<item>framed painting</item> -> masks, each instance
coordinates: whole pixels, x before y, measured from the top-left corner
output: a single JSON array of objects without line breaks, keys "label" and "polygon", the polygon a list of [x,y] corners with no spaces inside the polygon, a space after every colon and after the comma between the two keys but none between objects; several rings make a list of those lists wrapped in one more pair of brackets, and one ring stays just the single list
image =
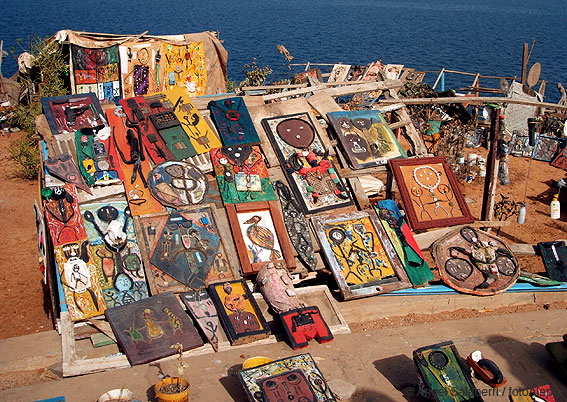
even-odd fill
[{"label": "framed painting", "polygon": [[198,154],[208,153],[213,148],[221,147],[222,145],[218,137],[211,126],[207,122],[199,112],[192,102],[189,93],[183,88],[176,88],[150,96],[144,97],[151,105],[155,102],[160,102],[168,110],[172,110],[185,131],[197,153]]},{"label": "framed painting", "polygon": [[346,81],[350,71],[351,65],[341,64],[335,64],[331,72],[327,82],[331,83],[334,82],[342,82]]},{"label": "framed painting", "polygon": [[275,150],[284,172],[298,200],[300,201],[305,214],[311,214],[331,209],[353,205],[352,200],[334,164],[327,156],[327,150],[308,113],[300,113],[263,119],[262,123]]},{"label": "framed painting", "polygon": [[192,97],[206,95],[207,77],[205,51],[203,41],[187,43],[183,45],[176,45],[164,42],[162,45],[164,68],[164,78],[161,84],[164,89],[184,88]]},{"label": "framed painting", "polygon": [[227,146],[247,144],[259,144],[260,140],[252,121],[244,100],[242,97],[235,97],[209,102],[208,106],[210,110],[212,119],[216,127],[223,145]]},{"label": "framed painting", "polygon": [[460,401],[465,402],[482,402],[483,400],[473,382],[469,373],[468,365],[465,365],[465,360],[461,358],[455,346],[452,341],[449,341],[433,345],[420,348],[413,352],[413,359],[419,374],[426,387],[430,392],[431,398],[438,402]]},{"label": "framed painting", "polygon": [[238,376],[245,390],[250,401],[259,400],[273,402],[285,400],[292,400],[316,402],[332,402],[336,400],[322,373],[311,355],[307,353],[277,360],[258,366],[239,371]]},{"label": "framed painting", "polygon": [[203,289],[210,283],[223,280],[231,280],[239,277],[235,253],[225,233],[221,235],[216,210],[209,205],[200,207],[146,215],[135,217],[135,222],[138,238],[149,286],[153,295],[169,291],[180,292]]},{"label": "framed painting", "polygon": [[74,44],[70,44],[71,49],[72,70],[74,75],[75,93],[77,94],[95,92],[99,100],[109,103],[115,103],[120,99],[121,95],[120,63],[118,45],[114,45],[106,48],[85,48]]},{"label": "framed painting", "polygon": [[148,176],[147,183],[151,195],[163,205],[174,208],[182,208],[188,206],[199,204],[205,200],[208,187],[208,180],[198,167],[189,162],[177,161],[168,161],[155,166],[150,172]]},{"label": "framed painting", "polygon": [[459,187],[455,176],[448,164],[446,157],[426,157],[424,158],[398,159],[388,161],[399,189],[400,193],[410,225],[415,230],[472,223],[474,220]]},{"label": "framed painting", "polygon": [[189,311],[194,320],[205,335],[215,352],[218,351],[219,335],[220,331],[222,331],[219,326],[219,319],[216,307],[206,289],[202,289],[200,290],[187,292],[180,295],[181,299]]},{"label": "framed painting", "polygon": [[274,262],[284,262],[291,271],[295,269],[296,265],[288,235],[276,201],[233,204],[226,204],[227,214],[235,242],[242,269],[244,275],[258,272],[264,265]]},{"label": "framed painting", "polygon": [[120,69],[122,81],[124,98],[156,93],[161,90],[163,79],[163,67],[160,73],[160,59],[163,59],[161,52],[161,42],[148,40],[141,41],[134,39],[120,43],[119,47],[120,61],[121,65]]},{"label": "framed painting", "polygon": [[173,293],[165,293],[125,305],[116,307],[106,310],[105,317],[109,322],[119,344],[123,350],[132,366],[147,363],[165,357],[176,354],[178,350],[170,346],[178,343],[182,344],[182,350],[186,351],[203,345],[202,339],[190,319]]},{"label": "framed painting", "polygon": [[[149,297],[145,275],[132,217],[126,201],[112,201],[114,202],[84,204],[80,206],[91,252],[91,260],[96,268],[98,280],[101,286],[106,304],[108,308],[126,304]],[[119,228],[117,233],[115,228]]]},{"label": "framed painting", "polygon": [[519,264],[509,247],[501,238],[469,226],[465,226],[451,231],[433,243],[431,247],[432,255],[437,266],[440,278],[450,287],[460,292],[482,296],[493,295],[503,292],[515,284],[520,274]]},{"label": "framed painting", "polygon": [[106,124],[101,106],[98,97],[93,93],[85,93],[74,95],[67,95],[52,97],[41,98],[41,102],[48,124],[53,135],[70,133],[87,128],[93,129],[98,128],[103,128]]},{"label": "framed painting", "polygon": [[318,68],[315,68],[293,75],[293,83],[299,84],[302,83],[307,83],[308,81],[308,77],[310,77],[318,81],[318,82],[322,82],[322,74],[320,69]]},{"label": "framed painting", "polygon": [[557,154],[550,163],[553,167],[559,168],[563,170],[567,170],[567,146],[564,146]]},{"label": "framed painting", "polygon": [[529,144],[529,136],[520,134],[517,132],[513,132],[511,141],[510,142],[510,154],[514,156],[521,157],[530,157],[532,154],[532,148]]},{"label": "framed painting", "polygon": [[384,67],[383,71],[383,75],[385,80],[395,80],[399,78],[402,72],[404,66],[399,64],[388,64]]},{"label": "framed painting", "polygon": [[380,59],[378,61],[370,63],[364,73],[361,79],[363,81],[375,81],[380,80],[381,76],[381,74],[384,70],[385,67]]},{"label": "framed painting", "polygon": [[259,146],[238,145],[216,148],[212,149],[210,153],[211,159],[217,178],[220,193],[225,204],[259,201],[267,201],[276,200],[276,196],[261,152]]},{"label": "framed painting", "polygon": [[333,112],[328,113],[328,117],[331,123],[335,133],[352,166],[356,169],[387,164],[388,159],[403,158],[407,157],[405,153],[385,119],[379,111],[367,110],[369,111],[355,111]]},{"label": "framed painting", "polygon": [[532,158],[536,160],[550,162],[558,152],[565,144],[565,139],[556,137],[542,135],[540,134],[537,138],[533,151]]},{"label": "framed painting", "polygon": [[238,345],[248,343],[260,339],[269,337],[270,330],[262,313],[252,294],[243,280],[236,280],[209,285],[209,292],[216,306],[221,322],[230,341],[231,345]]},{"label": "framed painting", "polygon": [[345,300],[375,295],[405,288],[412,286],[402,264],[392,244],[373,211],[360,211],[340,214],[313,216],[312,221],[324,255],[333,273],[342,295]]},{"label": "framed painting", "polygon": [[55,246],[54,247],[54,254],[59,275],[58,275],[64,296],[64,300],[59,300],[66,305],[71,321],[77,321],[82,320],[102,314],[106,309],[106,305],[98,278],[96,270],[91,257],[92,253],[89,247],[87,239],[86,239]]}]

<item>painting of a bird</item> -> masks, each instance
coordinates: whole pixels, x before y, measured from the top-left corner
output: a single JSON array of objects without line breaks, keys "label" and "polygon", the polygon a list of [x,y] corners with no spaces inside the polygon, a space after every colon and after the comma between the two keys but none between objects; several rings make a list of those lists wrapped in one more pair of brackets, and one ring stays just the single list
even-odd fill
[{"label": "painting of a bird", "polygon": [[281,258],[281,253],[277,250],[274,249],[275,241],[275,237],[271,230],[263,226],[258,225],[262,218],[258,215],[254,215],[243,223],[251,225],[246,229],[246,234],[247,236],[253,244],[259,247],[270,251],[270,260],[276,260]]}]

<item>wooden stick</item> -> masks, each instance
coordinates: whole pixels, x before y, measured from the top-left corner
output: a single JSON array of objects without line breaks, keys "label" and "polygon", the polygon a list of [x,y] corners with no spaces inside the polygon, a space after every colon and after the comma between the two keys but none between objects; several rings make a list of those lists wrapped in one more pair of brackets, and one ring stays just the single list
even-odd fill
[{"label": "wooden stick", "polygon": [[445,67],[444,69],[443,67],[439,74],[432,88],[435,89],[437,85],[445,71]]},{"label": "wooden stick", "polygon": [[553,109],[567,110],[567,105],[562,105],[553,103],[533,101],[520,99],[515,99],[503,97],[467,97],[460,96],[458,97],[426,98],[410,98],[388,99],[382,99],[378,101],[379,107],[382,105],[386,105],[395,103],[414,104],[455,104],[459,103],[480,104],[485,104],[490,103],[499,104],[504,103],[525,105]]},{"label": "wooden stick", "polygon": [[523,49],[522,67],[521,72],[521,81],[522,85],[525,85],[526,83],[527,66],[528,62],[528,44],[524,42]]},{"label": "wooden stick", "polygon": [[491,221],[493,216],[494,199],[497,182],[498,169],[497,158],[497,141],[500,125],[500,108],[494,108],[491,112],[491,120],[490,135],[489,139],[490,147],[489,153],[487,157],[487,167],[484,190],[481,215],[481,219]]}]

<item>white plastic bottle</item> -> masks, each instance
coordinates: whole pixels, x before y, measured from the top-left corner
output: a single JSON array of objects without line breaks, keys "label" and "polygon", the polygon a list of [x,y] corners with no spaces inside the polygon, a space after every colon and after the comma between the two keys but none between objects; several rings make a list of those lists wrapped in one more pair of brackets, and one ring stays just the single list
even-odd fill
[{"label": "white plastic bottle", "polygon": [[521,203],[521,205],[520,209],[518,213],[517,222],[519,224],[523,224],[525,223],[526,213],[526,207],[524,203]]},{"label": "white plastic bottle", "polygon": [[550,211],[551,219],[559,219],[561,214],[560,211],[560,203],[558,199],[560,193],[556,193],[558,194],[555,194],[551,203],[550,204]]}]

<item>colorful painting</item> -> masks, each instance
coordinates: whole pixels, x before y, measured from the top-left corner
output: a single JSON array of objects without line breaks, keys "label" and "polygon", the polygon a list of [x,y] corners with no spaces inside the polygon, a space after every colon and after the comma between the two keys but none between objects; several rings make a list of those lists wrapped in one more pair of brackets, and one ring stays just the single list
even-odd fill
[{"label": "colorful painting", "polygon": [[520,272],[517,260],[504,240],[496,236],[471,227],[466,226],[451,231],[433,243],[431,247],[431,251],[439,272],[440,278],[450,287],[460,292],[482,296],[498,294],[503,292],[515,284]]},{"label": "colorful painting", "polygon": [[252,121],[244,100],[242,97],[235,97],[209,102],[208,106],[211,112],[211,117],[216,127],[223,145],[227,146],[249,144],[259,144],[260,140]]},{"label": "colorful painting", "polygon": [[146,96],[146,100],[151,104],[157,101],[161,102],[167,109],[173,110],[183,128],[190,140],[193,147],[197,154],[208,153],[212,148],[216,148],[222,146],[220,140],[216,134],[199,112],[192,102],[187,91],[183,88],[177,88],[150,96]]},{"label": "colorful painting", "polygon": [[103,117],[104,115],[99,101],[94,93],[84,93],[86,94],[66,95],[53,97],[41,98],[42,107],[51,131],[53,135],[73,133],[78,130],[85,129],[101,129],[105,127],[106,123]]},{"label": "colorful painting", "polygon": [[567,146],[564,146],[556,155],[550,163],[553,167],[559,168],[563,170],[567,170]]},{"label": "colorful painting", "polygon": [[400,159],[389,160],[389,164],[399,189],[409,223],[414,230],[470,223],[474,220],[462,194],[459,189],[457,181],[453,172],[449,166],[445,157],[426,157],[424,158]]},{"label": "colorful painting", "polygon": [[100,136],[80,131],[75,131],[75,146],[79,164],[79,169],[83,178],[89,186],[102,186],[116,184],[120,183],[120,181],[118,173],[113,165],[114,161],[110,159],[108,150],[111,142],[111,137],[102,139]]},{"label": "colorful painting", "polygon": [[381,74],[385,67],[380,59],[378,61],[370,63],[364,73],[361,79],[363,81],[377,81],[381,80]]},{"label": "colorful painting", "polygon": [[379,111],[372,111],[356,111],[332,112],[328,114],[329,119],[332,125],[337,137],[346,153],[352,166],[356,169],[386,164],[389,159],[400,158],[405,158],[406,155],[383,116]]},{"label": "colorful painting", "polygon": [[151,169],[149,158],[140,159],[140,152],[143,152],[137,141],[132,141],[132,134],[129,134],[124,122],[125,114],[118,108],[115,109],[107,110],[107,118],[112,129],[112,143],[114,147],[109,148],[113,155],[110,159],[112,165],[117,171],[125,189],[126,196],[132,215],[135,216],[163,211],[163,207],[155,198],[151,196],[146,179]]},{"label": "colorful painting", "polygon": [[217,308],[221,322],[227,334],[232,345],[238,345],[269,337],[270,332],[269,328],[252,294],[243,280],[231,281],[209,285],[209,292]]},{"label": "colorful painting", "polygon": [[260,201],[269,201],[277,199],[269,176],[268,171],[259,147],[246,145],[236,145],[212,149],[210,153],[212,161],[219,187],[224,203],[234,203]]},{"label": "colorful painting", "polygon": [[327,151],[308,113],[291,114],[262,120],[263,125],[274,147],[287,178],[296,196],[300,201],[305,214],[311,214],[334,208],[352,205],[352,200],[333,162],[329,160]]},{"label": "colorful painting", "polygon": [[203,345],[203,340],[173,293],[166,293],[106,310],[105,315],[120,345],[127,357],[131,365],[143,364],[178,353],[176,349],[171,346],[178,343],[182,345],[182,350],[186,351]]},{"label": "colorful painting", "polygon": [[392,200],[382,200],[373,204],[376,213],[383,227],[394,247],[398,256],[402,262],[410,280],[415,288],[416,287],[427,285],[429,281],[434,279],[433,275],[425,259],[414,238],[412,233],[396,203]]},{"label": "colorful painting", "polygon": [[75,94],[80,94],[94,92],[100,101],[116,103],[121,97],[120,61],[119,56],[118,45],[102,48],[85,48],[71,43],[71,57],[74,75],[75,89]]},{"label": "colorful painting", "polygon": [[185,206],[199,204],[204,200],[207,192],[208,184],[208,180],[200,170],[193,164],[186,162],[180,162],[170,161],[158,165],[148,174],[148,186],[151,194],[162,204],[173,208],[180,208]]},{"label": "colorful painting", "polygon": [[330,266],[344,299],[349,299],[373,295],[410,287],[409,280],[391,242],[379,223],[375,214],[370,211],[363,211],[340,214],[314,216],[312,220],[324,254]]},{"label": "colorful painting", "polygon": [[115,201],[104,203],[84,204],[80,206],[90,246],[92,263],[97,269],[98,282],[101,286],[106,304],[109,308],[126,304],[148,297],[148,292],[143,265],[137,241],[133,220],[126,201]]},{"label": "colorful painting", "polygon": [[219,335],[221,331],[217,310],[213,302],[206,289],[195,291],[191,291],[180,295],[181,299],[186,306],[194,320],[199,326],[207,338],[212,347],[215,352],[218,351]]},{"label": "colorful painting", "polygon": [[327,82],[331,83],[334,82],[342,82],[346,81],[350,71],[351,65],[339,64],[335,64],[331,72]]},{"label": "colorful painting", "polygon": [[45,219],[51,238],[53,246],[57,246],[88,239],[87,237],[79,209],[78,200],[76,189],[74,184],[65,184],[64,186],[47,188],[43,190],[43,206],[45,215]]},{"label": "colorful painting", "polygon": [[[231,244],[220,233],[216,213],[211,206],[204,206],[199,208],[181,210],[141,216],[135,219],[139,242],[151,292],[156,294],[171,290],[177,292],[202,289],[210,283],[225,280],[231,280],[238,277],[238,268]],[[168,276],[163,277],[162,272]],[[175,279],[170,282],[169,278]]]},{"label": "colorful painting", "polygon": [[119,46],[119,50],[121,65],[120,71],[123,85],[124,98],[128,98],[138,96],[155,93],[161,90],[163,79],[163,68],[159,69],[162,62],[161,42],[155,41],[129,41],[123,43]]},{"label": "colorful painting", "polygon": [[[291,400],[319,402],[332,402],[336,400],[322,373],[317,366],[316,362],[310,354],[303,354],[274,361],[263,365],[239,371],[238,376],[250,401],[256,400],[269,401]],[[283,387],[278,387],[279,383]]]},{"label": "colorful painting", "polygon": [[176,45],[164,43],[162,48],[163,56],[165,62],[164,69],[164,76],[162,84],[162,88],[168,90],[175,88],[184,88],[189,93],[191,97],[206,95],[207,77],[205,54],[203,43],[202,41],[188,43],[184,45]]},{"label": "colorful painting", "polygon": [[51,157],[45,160],[44,164],[48,173],[65,182],[75,184],[75,186],[87,192],[91,192],[87,184],[81,174],[70,153],[65,153]]},{"label": "colorful painting", "polygon": [[452,340],[434,345],[423,347],[418,349],[413,352],[413,359],[420,376],[424,383],[430,397],[437,402],[482,402],[483,400],[473,382],[469,373],[469,369],[461,358]]},{"label": "colorful painting", "polygon": [[288,235],[287,235],[282,217],[275,201],[260,202],[233,204],[227,204],[226,207],[230,225],[235,241],[242,268],[244,274],[250,274],[259,271],[261,267],[271,262],[285,262],[290,270],[295,269],[296,265]]},{"label": "colorful painting", "polygon": [[54,253],[59,273],[60,281],[63,291],[66,305],[71,321],[77,321],[102,314],[106,308],[102,290],[98,280],[96,268],[92,260],[88,242],[86,238],[74,242],[56,246],[54,248]]}]

